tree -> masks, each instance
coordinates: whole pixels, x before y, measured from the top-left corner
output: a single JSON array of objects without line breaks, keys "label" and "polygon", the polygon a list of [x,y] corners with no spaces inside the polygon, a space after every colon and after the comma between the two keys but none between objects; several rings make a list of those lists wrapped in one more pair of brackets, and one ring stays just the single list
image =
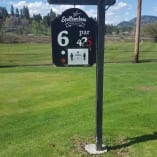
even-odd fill
[{"label": "tree", "polygon": [[50,21],[53,21],[56,17],[56,13],[54,12],[53,11],[51,8],[50,13]]},{"label": "tree", "polygon": [[23,9],[20,9],[20,18],[23,18]]},{"label": "tree", "polygon": [[22,20],[21,18],[20,23],[17,28],[17,33],[20,34],[26,34],[30,33],[30,27],[29,20],[25,18],[23,19]]},{"label": "tree", "polygon": [[0,7],[0,30],[2,30],[4,32],[11,32],[19,34],[25,34],[32,33],[40,35],[41,34],[50,34],[50,29],[51,21],[55,19],[57,15],[56,14],[51,8],[50,12],[47,15],[42,18],[41,14],[37,14],[32,16],[34,17],[30,17],[29,8],[26,6],[25,5],[22,9],[16,8],[15,9],[13,5],[11,5],[10,10],[10,16],[8,13],[6,9],[7,8],[4,8]]},{"label": "tree", "polygon": [[42,21],[42,16],[39,14],[35,14],[37,15],[33,15],[33,20],[34,20],[39,23]]},{"label": "tree", "polygon": [[6,8],[2,7],[0,7],[0,19],[4,19],[9,16],[8,12],[7,12]]},{"label": "tree", "polygon": [[13,32],[15,32],[19,23],[19,21],[17,17],[15,16],[10,16],[10,17],[6,19],[5,23],[6,31]]},{"label": "tree", "polygon": [[0,34],[1,32],[0,36],[2,36],[3,31],[4,33],[4,27],[3,29],[4,25],[6,19],[9,15],[6,9],[7,8],[1,7],[0,8]]},{"label": "tree", "polygon": [[111,25],[107,25],[105,26],[106,32],[106,34],[114,34],[112,33],[118,34],[119,32],[119,28],[116,26]]},{"label": "tree", "polygon": [[51,24],[51,20],[50,13],[47,14],[47,15],[43,17],[43,24],[46,26],[50,26]]},{"label": "tree", "polygon": [[151,37],[157,38],[157,23],[152,23],[144,25],[142,29],[142,33],[143,35],[147,35]]},{"label": "tree", "polygon": [[2,32],[3,24],[3,20],[1,18],[0,20],[0,34]]},{"label": "tree", "polygon": [[49,14],[43,17],[43,24],[46,26],[50,26],[50,15]]},{"label": "tree", "polygon": [[30,18],[29,10],[27,6],[24,6],[23,9],[22,13],[24,18],[26,18],[28,21]]},{"label": "tree", "polygon": [[50,26],[52,20],[53,21],[57,16],[56,14],[51,8],[50,12],[51,13],[49,13],[45,16],[43,18],[43,24],[46,26]]},{"label": "tree", "polygon": [[19,10],[20,9],[16,8],[16,17],[19,17],[20,15]]},{"label": "tree", "polygon": [[14,16],[14,8],[12,4],[11,7],[11,15]]}]

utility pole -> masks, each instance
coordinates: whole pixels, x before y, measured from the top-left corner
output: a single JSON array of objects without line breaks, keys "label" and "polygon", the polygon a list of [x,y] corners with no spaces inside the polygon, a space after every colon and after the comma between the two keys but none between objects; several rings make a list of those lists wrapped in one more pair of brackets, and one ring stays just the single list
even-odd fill
[{"label": "utility pole", "polygon": [[139,61],[139,49],[140,35],[141,20],[141,12],[142,0],[138,0],[137,11],[136,26],[135,42],[134,59],[134,63],[138,63]]}]

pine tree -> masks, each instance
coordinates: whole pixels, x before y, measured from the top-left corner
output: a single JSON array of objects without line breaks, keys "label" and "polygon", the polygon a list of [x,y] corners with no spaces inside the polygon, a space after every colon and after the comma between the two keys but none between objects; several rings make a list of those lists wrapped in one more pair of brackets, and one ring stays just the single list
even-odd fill
[{"label": "pine tree", "polygon": [[11,15],[14,16],[14,8],[12,4],[11,7]]},{"label": "pine tree", "polygon": [[37,15],[33,15],[33,20],[34,20],[39,23],[42,21],[42,17],[41,14],[35,14]]},{"label": "pine tree", "polygon": [[23,9],[23,14],[24,18],[28,19],[29,21],[30,17],[29,11],[28,7],[24,6]]},{"label": "pine tree", "polygon": [[53,11],[51,8],[50,13],[50,20],[53,21],[56,17],[56,13],[54,12]]},{"label": "pine tree", "polygon": [[16,17],[17,17],[21,16],[19,14],[19,10],[20,9],[16,8]]},{"label": "pine tree", "polygon": [[7,12],[6,8],[2,7],[0,7],[0,19],[4,19],[9,16],[8,12]]},{"label": "pine tree", "polygon": [[20,18],[23,18],[23,9],[20,9]]}]

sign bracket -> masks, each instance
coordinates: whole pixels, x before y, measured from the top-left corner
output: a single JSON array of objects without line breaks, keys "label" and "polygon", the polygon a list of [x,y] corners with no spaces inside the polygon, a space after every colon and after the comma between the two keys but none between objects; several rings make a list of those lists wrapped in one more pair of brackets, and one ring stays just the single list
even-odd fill
[{"label": "sign bracket", "polygon": [[75,4],[78,5],[97,5],[101,2],[99,1],[105,1],[103,2],[106,7],[107,5],[110,6],[114,4],[115,2],[115,0],[48,0],[49,3],[52,4],[57,4],[55,5],[61,4],[68,5],[72,5],[74,1],[75,1]]}]

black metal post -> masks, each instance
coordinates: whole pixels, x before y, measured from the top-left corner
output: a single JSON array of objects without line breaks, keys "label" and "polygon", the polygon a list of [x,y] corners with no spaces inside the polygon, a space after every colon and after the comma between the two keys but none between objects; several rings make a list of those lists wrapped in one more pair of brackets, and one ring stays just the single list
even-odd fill
[{"label": "black metal post", "polygon": [[105,31],[104,33],[105,21],[105,0],[99,0],[97,11],[98,19],[98,46],[96,62],[97,67],[96,68],[96,149],[99,150],[97,151],[102,150],[102,126],[103,108],[103,85],[104,67],[104,37]]}]

